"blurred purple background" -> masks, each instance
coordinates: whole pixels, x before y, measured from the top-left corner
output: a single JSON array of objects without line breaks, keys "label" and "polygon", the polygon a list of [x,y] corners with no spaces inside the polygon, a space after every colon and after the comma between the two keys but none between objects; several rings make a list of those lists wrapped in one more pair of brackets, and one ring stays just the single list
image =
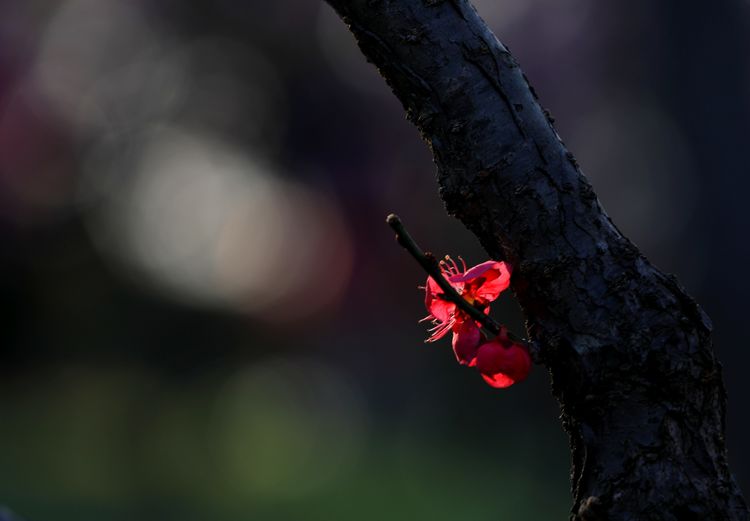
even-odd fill
[{"label": "blurred purple background", "polygon": [[[564,519],[569,508],[567,443],[543,368],[506,392],[492,389],[454,361],[449,342],[426,345],[420,269],[394,242],[383,218],[395,210],[423,246],[439,254],[461,255],[472,265],[487,259],[474,237],[442,209],[430,155],[396,101],[328,6],[316,1],[238,2],[77,0],[31,1],[0,3],[0,448],[0,502],[29,520],[410,519]],[[729,394],[728,431],[731,465],[743,489],[750,492],[750,421],[746,413],[750,333],[746,324],[750,278],[748,140],[750,136],[750,1],[601,3],[593,0],[480,0],[476,8],[516,55],[617,225],[662,269],[675,274],[711,315]],[[522,332],[522,317],[509,293],[493,309],[494,316]]]}]

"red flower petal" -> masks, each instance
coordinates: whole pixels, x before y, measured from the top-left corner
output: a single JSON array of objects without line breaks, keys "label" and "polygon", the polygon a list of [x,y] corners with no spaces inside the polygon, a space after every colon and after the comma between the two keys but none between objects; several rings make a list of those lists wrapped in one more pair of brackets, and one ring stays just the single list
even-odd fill
[{"label": "red flower petal", "polygon": [[460,364],[472,367],[476,365],[476,357],[477,351],[482,339],[481,331],[473,320],[464,320],[455,324],[453,328],[453,336],[452,343],[454,352],[457,359]]},{"label": "red flower petal", "polygon": [[436,319],[441,322],[446,322],[450,319],[451,315],[455,310],[455,304],[441,298],[443,291],[432,277],[428,277],[425,286],[425,305],[429,313]]},{"label": "red flower petal", "polygon": [[496,299],[502,291],[508,288],[510,281],[511,273],[509,265],[503,262],[494,261],[490,260],[473,267],[460,276],[455,276],[450,278],[450,283],[458,283],[462,282],[470,285],[469,291],[474,299],[488,303]]},{"label": "red flower petal", "polygon": [[481,374],[482,378],[491,386],[495,388],[506,388],[514,384],[516,382],[510,378],[502,373],[496,373],[498,374],[491,375]]},{"label": "red flower petal", "polygon": [[496,267],[489,270],[484,274],[484,281],[479,287],[474,290],[476,300],[483,300],[489,302],[493,301],[498,298],[501,292],[508,288],[510,283],[510,271],[505,263],[496,263]]},{"label": "red flower petal", "polygon": [[490,260],[488,260],[469,269],[461,275],[450,277],[450,282],[469,282],[474,279],[484,275],[488,270],[495,269],[499,269],[499,265],[503,265],[506,263]]},{"label": "red flower petal", "polygon": [[494,387],[507,387],[526,378],[530,370],[531,360],[526,348],[516,343],[508,343],[496,337],[491,341],[480,346],[477,351],[476,362],[477,368],[487,382]]}]

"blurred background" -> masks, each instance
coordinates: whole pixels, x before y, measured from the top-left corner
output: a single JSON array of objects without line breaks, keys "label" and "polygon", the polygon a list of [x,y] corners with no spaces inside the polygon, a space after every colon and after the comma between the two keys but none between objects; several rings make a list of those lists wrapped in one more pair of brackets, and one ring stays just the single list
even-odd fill
[{"label": "blurred background", "polygon": [[[440,254],[462,255],[471,266],[487,259],[474,237],[442,210],[430,155],[384,83],[360,55],[343,24],[319,1],[30,0],[0,3],[0,501],[27,520],[200,520],[567,519],[569,452],[545,371],[537,367],[527,382],[502,392],[486,386],[475,372],[456,365],[448,340],[426,346],[420,268],[394,242],[384,216],[397,211],[423,246]],[[750,493],[750,435],[747,321],[750,259],[747,148],[750,135],[750,2],[718,0],[709,7],[695,1],[479,0],[476,7],[519,60],[617,225],[662,269],[675,274],[711,315],[729,394],[728,435],[732,467],[743,489]],[[493,307],[494,316],[522,332],[522,317],[510,293]]]}]

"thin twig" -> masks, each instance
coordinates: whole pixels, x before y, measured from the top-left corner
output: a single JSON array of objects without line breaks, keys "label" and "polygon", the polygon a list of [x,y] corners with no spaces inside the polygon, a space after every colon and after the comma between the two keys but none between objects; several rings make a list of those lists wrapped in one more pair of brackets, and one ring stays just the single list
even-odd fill
[{"label": "thin twig", "polygon": [[502,327],[483,312],[465,300],[445,278],[437,260],[433,254],[422,250],[408,232],[397,215],[389,214],[386,221],[396,233],[397,242],[407,250],[436,282],[443,291],[442,298],[453,303],[484,327],[493,336],[499,335]]},{"label": "thin twig", "polygon": [[473,319],[481,324],[482,330],[488,338],[499,335],[503,330],[509,339],[515,342],[525,344],[535,360],[538,352],[535,344],[512,333],[463,298],[447,280],[443,275],[439,263],[433,254],[422,250],[408,232],[398,216],[394,214],[387,215],[386,221],[395,232],[397,241],[402,246],[412,255],[427,273],[432,278],[444,292],[441,297],[453,303]]}]

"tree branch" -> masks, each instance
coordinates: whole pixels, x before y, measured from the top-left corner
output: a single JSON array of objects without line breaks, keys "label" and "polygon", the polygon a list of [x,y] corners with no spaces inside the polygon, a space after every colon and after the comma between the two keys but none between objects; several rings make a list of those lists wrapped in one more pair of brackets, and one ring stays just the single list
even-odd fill
[{"label": "tree branch", "polygon": [[533,360],[538,362],[538,350],[536,345],[522,338],[500,325],[489,316],[465,300],[453,287],[443,275],[439,263],[433,254],[422,250],[408,232],[398,216],[394,214],[388,214],[386,221],[396,234],[397,242],[412,255],[429,276],[433,278],[443,291],[443,297],[456,305],[473,319],[481,324],[481,328],[486,337],[490,338],[499,335],[503,330],[508,339],[526,346]]},{"label": "tree branch", "polygon": [[748,520],[748,510],[727,466],[724,436],[725,397],[720,365],[713,355],[708,317],[673,278],[660,272],[622,235],[602,209],[591,186],[559,138],[514,58],[489,30],[467,0],[328,0],[354,34],[364,55],[376,65],[433,151],[441,194],[449,213],[459,218],[478,238],[491,258],[507,260],[514,266],[513,288],[526,316],[528,336],[542,347],[540,357],[552,374],[552,391],[561,404],[563,425],[570,437],[572,457],[573,518],[580,520]]},{"label": "tree branch", "polygon": [[500,326],[490,317],[466,301],[450,284],[443,275],[438,262],[434,255],[421,249],[405,228],[397,215],[389,214],[386,221],[395,232],[398,243],[408,251],[443,291],[443,297],[456,305],[473,319],[481,324],[487,337],[495,336],[500,333]]}]

